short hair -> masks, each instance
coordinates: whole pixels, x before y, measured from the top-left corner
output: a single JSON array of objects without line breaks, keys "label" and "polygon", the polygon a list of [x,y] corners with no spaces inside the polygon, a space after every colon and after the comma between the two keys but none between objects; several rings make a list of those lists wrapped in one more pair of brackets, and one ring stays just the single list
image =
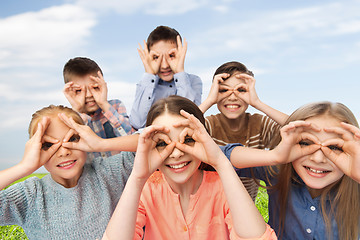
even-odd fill
[{"label": "short hair", "polygon": [[72,117],[75,122],[79,124],[84,125],[84,123],[82,119],[79,114],[72,109],[68,107],[61,105],[56,105],[58,106],[52,105],[47,106],[49,107],[45,107],[35,112],[32,116],[32,118],[30,122],[28,130],[30,139],[33,135],[34,135],[37,129],[37,126],[41,119],[46,116],[49,117],[57,117],[58,112],[59,113],[64,113],[67,117]]},{"label": "short hair", "polygon": [[245,65],[239,62],[235,61],[231,61],[223,64],[219,67],[217,69],[215,72],[213,77],[215,77],[215,75],[222,73],[228,73],[231,77],[234,73],[238,72],[247,74],[253,77],[255,77],[254,76],[253,72],[248,69]]},{"label": "short hair", "polygon": [[160,41],[169,41],[174,42],[177,46],[177,36],[180,36],[180,40],[181,39],[181,35],[173,28],[171,28],[167,26],[158,26],[150,33],[147,39],[147,46],[149,50],[155,43],[156,43]]},{"label": "short hair", "polygon": [[66,83],[70,81],[71,76],[84,76],[90,74],[97,76],[97,72],[100,71],[103,76],[103,74],[101,69],[96,62],[91,59],[84,57],[77,57],[70,59],[64,66],[63,72],[64,82]]}]

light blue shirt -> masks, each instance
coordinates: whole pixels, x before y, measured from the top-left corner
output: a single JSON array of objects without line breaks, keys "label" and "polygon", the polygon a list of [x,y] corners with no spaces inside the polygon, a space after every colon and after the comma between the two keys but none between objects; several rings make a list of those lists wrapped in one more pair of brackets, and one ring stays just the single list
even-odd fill
[{"label": "light blue shirt", "polygon": [[135,98],[132,108],[130,116],[130,123],[134,129],[139,129],[145,126],[148,112],[153,104],[159,99],[167,97],[171,95],[176,95],[180,96],[185,97],[194,102],[195,104],[199,105],[201,104],[202,86],[202,81],[198,76],[190,74],[183,72],[174,74],[174,80],[170,82],[161,80],[158,75],[149,74],[144,72],[143,79],[137,84]]}]

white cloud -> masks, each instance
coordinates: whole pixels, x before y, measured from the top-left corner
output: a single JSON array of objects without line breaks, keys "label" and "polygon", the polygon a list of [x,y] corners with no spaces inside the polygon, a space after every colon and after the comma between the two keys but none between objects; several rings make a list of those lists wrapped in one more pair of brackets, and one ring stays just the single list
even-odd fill
[{"label": "white cloud", "polygon": [[47,8],[37,12],[28,12],[16,15],[6,18],[0,20],[0,30],[1,34],[0,43],[0,68],[11,67],[15,65],[18,67],[22,65],[27,66],[34,66],[39,65],[43,66],[51,63],[60,56],[62,56],[74,49],[78,48],[87,42],[86,39],[90,34],[90,29],[97,23],[92,13],[78,6],[72,5],[63,5]]},{"label": "white cloud", "polygon": [[98,1],[79,0],[75,2],[80,6],[98,11],[114,11],[120,14],[127,15],[133,14],[137,12],[142,12],[151,15],[165,16],[168,15],[180,15],[185,13],[199,8],[207,4],[209,0],[174,0],[170,1],[158,0],[143,0],[129,1],[125,0],[121,1],[115,0],[102,0],[100,5]]}]

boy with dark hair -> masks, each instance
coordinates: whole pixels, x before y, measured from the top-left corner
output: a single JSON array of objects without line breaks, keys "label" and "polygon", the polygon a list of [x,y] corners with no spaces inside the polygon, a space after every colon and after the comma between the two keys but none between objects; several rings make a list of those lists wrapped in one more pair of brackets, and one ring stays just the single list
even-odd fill
[{"label": "boy with dark hair", "polygon": [[[232,143],[240,143],[247,147],[262,149],[269,149],[273,148],[274,138],[279,136],[278,133],[280,126],[284,124],[288,116],[285,114],[265,104],[259,99],[255,90],[255,80],[254,75],[244,64],[234,61],[223,64],[215,71],[211,88],[208,97],[199,107],[205,113],[212,105],[216,104],[220,112],[219,114],[207,116],[205,121],[209,134],[218,145],[223,146]],[[254,201],[258,190],[258,186],[255,181],[249,178],[240,178]],[[266,114],[267,115],[257,114],[251,114],[246,112],[249,105]]]},{"label": "boy with dark hair", "polygon": [[[77,57],[70,60],[64,65],[63,74],[65,85],[63,92],[74,110],[79,112],[85,123],[99,136],[103,138],[109,138],[123,136],[130,134],[133,132],[124,104],[117,99],[107,101],[107,85],[103,77],[102,71],[96,62],[88,58],[82,57]],[[99,152],[88,153],[92,157],[99,157],[97,156],[107,157],[119,153],[114,151],[112,152],[107,152],[97,153]]]},{"label": "boy with dark hair", "polygon": [[130,124],[136,129],[144,128],[147,114],[153,103],[159,99],[167,97],[171,95],[177,95],[185,97],[189,99],[198,105],[201,103],[202,85],[201,79],[197,76],[184,72],[184,64],[187,47],[187,42],[182,43],[181,36],[175,29],[165,26],[159,26],[152,31],[148,37],[147,42],[144,41],[144,50],[140,44],[138,51],[145,69],[145,73],[141,81],[137,84],[136,93],[130,116]]}]

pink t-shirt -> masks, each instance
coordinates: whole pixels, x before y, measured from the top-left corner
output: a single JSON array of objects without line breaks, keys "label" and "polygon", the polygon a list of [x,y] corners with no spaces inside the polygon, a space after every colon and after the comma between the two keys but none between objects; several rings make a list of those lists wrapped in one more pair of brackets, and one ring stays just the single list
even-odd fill
[{"label": "pink t-shirt", "polygon": [[[143,235],[143,226],[145,226],[145,239],[177,239],[181,240],[190,239],[240,239],[232,228],[232,222],[230,212],[223,189],[221,180],[216,172],[210,172],[204,171],[203,180],[197,192],[193,195],[191,195],[187,212],[184,217],[183,215],[178,194],[174,193],[166,181],[161,172],[156,171],[148,180],[142,192],[137,217],[135,239],[142,239]],[[257,239],[277,239],[273,230],[267,225],[267,229],[262,237]]]}]

